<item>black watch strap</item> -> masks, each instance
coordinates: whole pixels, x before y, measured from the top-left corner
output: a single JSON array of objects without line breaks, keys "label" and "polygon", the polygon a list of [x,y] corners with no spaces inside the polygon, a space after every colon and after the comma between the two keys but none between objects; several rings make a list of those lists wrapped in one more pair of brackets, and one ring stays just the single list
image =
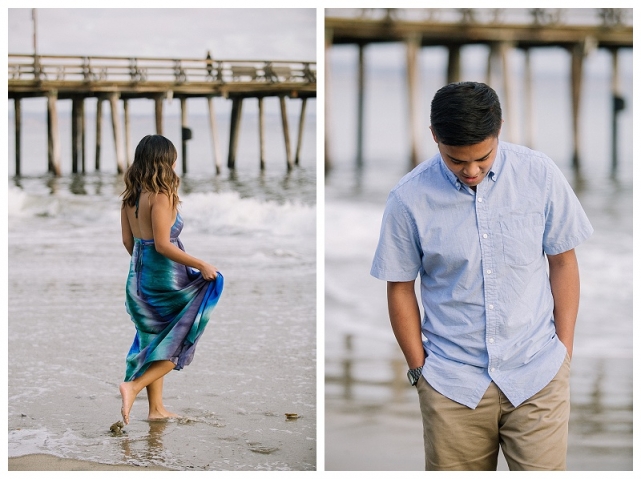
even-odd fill
[{"label": "black watch strap", "polygon": [[415,386],[421,376],[422,372],[422,366],[420,366],[420,367],[408,370],[407,374],[408,378],[409,381],[412,386]]}]

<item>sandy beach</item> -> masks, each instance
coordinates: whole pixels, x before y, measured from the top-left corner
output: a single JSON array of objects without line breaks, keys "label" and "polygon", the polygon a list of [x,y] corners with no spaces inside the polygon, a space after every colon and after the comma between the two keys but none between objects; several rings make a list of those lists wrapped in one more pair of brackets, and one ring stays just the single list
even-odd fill
[{"label": "sandy beach", "polygon": [[8,470],[11,471],[167,471],[172,469],[157,466],[141,466],[104,464],[96,462],[62,458],[51,455],[41,454],[32,454],[8,459]]}]

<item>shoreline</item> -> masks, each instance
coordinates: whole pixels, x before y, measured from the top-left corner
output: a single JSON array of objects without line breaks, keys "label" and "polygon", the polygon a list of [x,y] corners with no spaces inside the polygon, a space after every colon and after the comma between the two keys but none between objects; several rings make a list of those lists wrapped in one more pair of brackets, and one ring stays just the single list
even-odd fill
[{"label": "shoreline", "polygon": [[58,457],[53,455],[45,454],[29,454],[24,456],[8,457],[8,471],[142,471],[146,470],[153,471],[172,471],[174,470],[160,466],[137,466],[129,464],[107,464],[91,461]]}]

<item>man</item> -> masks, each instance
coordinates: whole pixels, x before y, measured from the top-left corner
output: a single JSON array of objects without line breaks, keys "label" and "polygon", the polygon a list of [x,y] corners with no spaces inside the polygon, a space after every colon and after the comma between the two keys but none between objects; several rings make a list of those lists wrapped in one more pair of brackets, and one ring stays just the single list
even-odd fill
[{"label": "man", "polygon": [[[498,140],[502,121],[500,102],[494,90],[482,83],[465,82],[446,85],[435,94],[431,107],[431,132],[440,152],[401,179],[389,195],[371,274],[386,281],[391,326],[408,364],[409,382],[417,387],[423,420],[426,470],[496,470],[499,445],[511,470],[565,470],[569,411],[569,370],[579,298],[579,274],[574,248],[592,234],[592,228],[576,196],[558,168],[545,154]],[[422,321],[413,283],[419,274],[421,298],[424,313]]]}]

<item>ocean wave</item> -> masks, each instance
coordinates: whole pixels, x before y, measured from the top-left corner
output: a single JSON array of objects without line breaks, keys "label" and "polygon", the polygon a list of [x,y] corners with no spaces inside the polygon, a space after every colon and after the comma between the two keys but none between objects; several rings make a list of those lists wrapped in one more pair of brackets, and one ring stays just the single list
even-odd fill
[{"label": "ocean wave", "polygon": [[53,216],[57,216],[60,212],[60,202],[56,197],[28,193],[17,187],[9,184],[8,191],[8,217]]},{"label": "ocean wave", "polygon": [[325,203],[325,243],[326,259],[333,261],[355,260],[365,258],[368,262],[372,259],[377,246],[379,237],[384,205],[374,205],[362,203],[339,202],[330,200]]},{"label": "ocean wave", "polygon": [[[248,231],[279,236],[301,236],[307,238],[316,237],[316,207],[301,203],[289,201],[284,203],[248,197],[242,197],[236,192],[184,194],[181,198],[182,202],[180,210],[189,227],[201,232],[228,235],[242,234]],[[8,218],[42,217],[63,219],[77,225],[115,224],[119,222],[120,199],[114,195],[74,195],[69,193],[27,192],[11,184],[8,189]]]},{"label": "ocean wave", "polygon": [[279,235],[298,235],[306,237],[315,237],[316,231],[316,207],[295,202],[278,203],[273,201],[251,198],[242,198],[237,192],[225,192],[221,193],[195,193],[183,196],[181,210],[183,217],[188,218],[191,226],[201,231],[206,232],[235,234],[247,231],[264,232]]}]

